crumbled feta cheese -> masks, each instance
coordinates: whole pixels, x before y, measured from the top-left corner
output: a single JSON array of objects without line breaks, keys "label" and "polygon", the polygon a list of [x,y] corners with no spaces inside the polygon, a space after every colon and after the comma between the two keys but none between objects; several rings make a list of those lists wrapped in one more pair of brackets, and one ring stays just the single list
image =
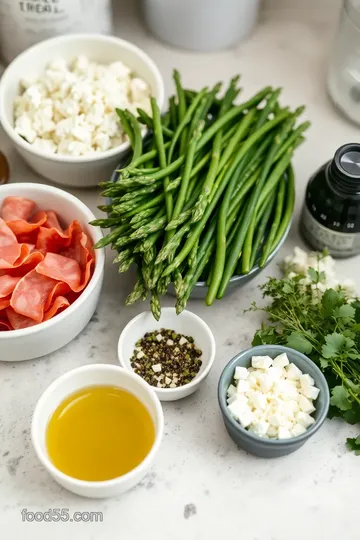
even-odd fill
[{"label": "crumbled feta cheese", "polygon": [[165,383],[169,385],[171,384],[172,380],[171,378],[167,377],[165,377]]},{"label": "crumbled feta cheese", "polygon": [[173,383],[172,383],[168,386],[171,388],[176,388],[177,386],[177,384]]},{"label": "crumbled feta cheese", "polygon": [[[260,437],[284,439],[298,436],[316,421],[310,414],[316,410],[312,400],[317,398],[319,390],[314,386],[314,380],[307,374],[303,374],[295,364],[289,362],[287,355],[283,354],[278,356],[274,361],[268,356],[253,356],[250,368],[239,366],[235,368],[234,381],[227,390],[227,403],[230,414],[244,427]],[[314,398],[308,396],[311,391]]]},{"label": "crumbled feta cheese", "polygon": [[172,346],[174,345],[174,341],[172,339],[168,339],[166,342],[166,343],[168,346]]},{"label": "crumbled feta cheese", "polygon": [[[57,58],[50,62],[38,80],[25,80],[21,81],[22,93],[14,99],[14,130],[31,144],[47,153],[56,153],[76,156],[105,151],[118,146],[127,140],[127,136],[116,113],[115,108],[127,109],[136,114],[139,107],[151,115],[150,98],[150,88],[146,82],[132,73],[129,67],[119,61],[106,66],[91,62],[85,55],[80,55],[69,63],[63,58]],[[40,144],[42,139],[49,140],[50,144]]]},{"label": "crumbled feta cheese", "polygon": [[152,368],[155,373],[157,373],[161,371],[162,370],[162,366],[159,362],[159,364],[156,364],[152,365]]}]

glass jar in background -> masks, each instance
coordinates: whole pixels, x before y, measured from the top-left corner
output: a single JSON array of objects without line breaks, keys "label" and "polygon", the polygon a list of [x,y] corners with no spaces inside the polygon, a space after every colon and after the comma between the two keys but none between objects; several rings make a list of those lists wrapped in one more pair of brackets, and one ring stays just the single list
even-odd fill
[{"label": "glass jar in background", "polygon": [[87,32],[102,33],[112,33],[112,21],[111,0],[0,0],[0,56],[8,63],[22,51],[39,41],[62,34]]},{"label": "glass jar in background", "polygon": [[331,54],[328,76],[328,89],[331,97],[337,107],[349,118],[360,125],[360,0],[344,0],[338,32]]}]

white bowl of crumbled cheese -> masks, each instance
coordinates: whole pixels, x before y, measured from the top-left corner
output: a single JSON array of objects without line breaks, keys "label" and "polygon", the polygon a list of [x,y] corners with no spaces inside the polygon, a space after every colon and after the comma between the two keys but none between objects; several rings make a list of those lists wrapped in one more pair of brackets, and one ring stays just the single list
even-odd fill
[{"label": "white bowl of crumbled cheese", "polygon": [[130,144],[115,109],[126,109],[136,115],[138,107],[150,114],[150,96],[155,97],[161,110],[164,100],[164,84],[158,68],[149,56],[135,45],[116,37],[93,34],[72,34],[46,40],[30,48],[18,56],[6,69],[0,81],[0,117],[3,128],[23,158],[36,172],[58,184],[77,187],[90,187],[107,180],[121,158],[129,148]]}]

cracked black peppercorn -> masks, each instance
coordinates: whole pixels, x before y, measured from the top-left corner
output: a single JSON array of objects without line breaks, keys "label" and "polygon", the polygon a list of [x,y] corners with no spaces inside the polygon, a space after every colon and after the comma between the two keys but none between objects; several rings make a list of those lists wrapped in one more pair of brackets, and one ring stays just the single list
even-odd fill
[{"label": "cracked black peppercorn", "polygon": [[146,333],[143,338],[137,341],[134,352],[130,360],[133,370],[151,385],[160,388],[175,388],[187,384],[193,380],[201,368],[202,362],[201,360],[202,352],[196,345],[192,337],[179,334],[172,330],[162,328],[161,330]]}]

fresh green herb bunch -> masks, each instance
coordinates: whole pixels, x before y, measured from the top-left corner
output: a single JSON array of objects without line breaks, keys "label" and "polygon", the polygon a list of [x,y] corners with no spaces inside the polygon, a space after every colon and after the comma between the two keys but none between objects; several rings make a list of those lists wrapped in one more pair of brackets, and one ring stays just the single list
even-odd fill
[{"label": "fresh green herb bunch", "polygon": [[[223,296],[233,275],[247,273],[258,263],[262,268],[281,240],[291,220],[295,197],[295,181],[291,162],[294,151],[304,140],[303,133],[309,126],[308,122],[296,125],[304,107],[292,111],[279,105],[280,89],[264,88],[247,101],[237,105],[235,101],[240,91],[237,75],[231,80],[223,96],[219,98],[220,84],[196,92],[184,89],[179,73],[174,71],[176,94],[170,98],[168,112],[161,116],[155,99],[151,99],[152,117],[142,110],[138,110],[138,118],[128,111],[118,110],[118,114],[132,146],[132,154],[126,167],[120,171],[116,182],[101,183],[103,197],[110,197],[111,203],[100,208],[108,214],[108,218],[96,220],[91,224],[112,229],[95,247],[110,245],[119,253],[114,262],[119,263],[119,272],[126,272],[133,262],[138,266],[138,282],[127,300],[127,305],[150,296],[152,312],[158,320],[161,312],[159,296],[166,293],[169,286],[173,282],[177,297],[176,307],[178,314],[184,309],[193,288],[200,279],[208,283],[207,306]],[[145,124],[149,129],[148,143],[143,143],[139,123]]]},{"label": "fresh green herb bunch", "polygon": [[[324,274],[317,269],[310,268],[307,276],[300,274],[280,279],[272,277],[260,287],[264,297],[271,299],[271,303],[263,308],[253,304],[251,309],[255,311],[262,310],[267,314],[270,324],[266,323],[256,333],[253,340],[253,345],[272,344],[286,345],[307,355],[318,365],[326,377],[331,395],[330,417],[340,417],[350,424],[360,423],[360,301],[348,298],[348,293],[341,286],[323,291]],[[348,447],[360,455],[360,436],[355,439],[347,439]],[[319,255],[319,261],[325,255]]]}]

